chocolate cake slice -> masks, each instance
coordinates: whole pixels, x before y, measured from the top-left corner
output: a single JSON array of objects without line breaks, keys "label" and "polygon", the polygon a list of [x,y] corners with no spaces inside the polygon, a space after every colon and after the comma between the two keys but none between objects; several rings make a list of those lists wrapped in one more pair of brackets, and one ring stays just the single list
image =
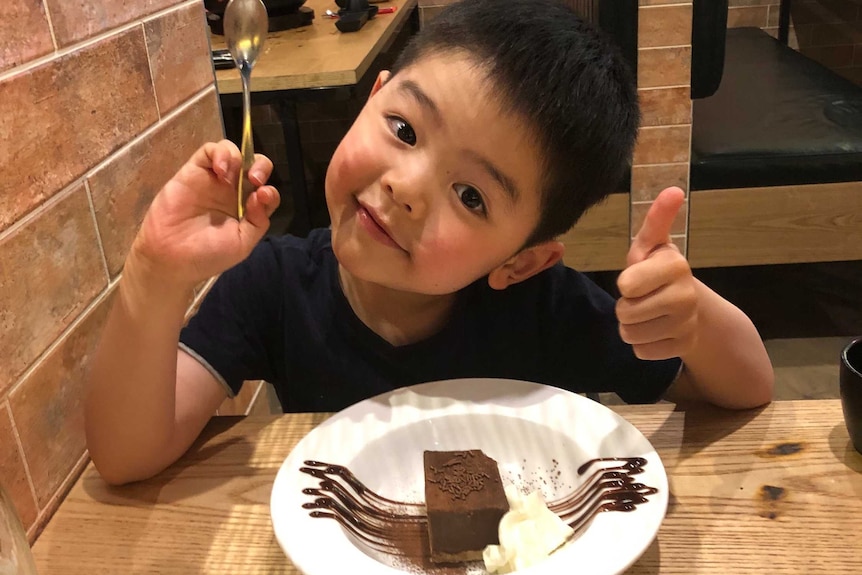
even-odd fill
[{"label": "chocolate cake slice", "polygon": [[452,563],[479,560],[486,545],[499,543],[498,528],[501,518],[509,509],[496,461],[479,450],[463,451],[424,451],[425,487],[425,496],[427,511],[431,561],[437,563]]}]

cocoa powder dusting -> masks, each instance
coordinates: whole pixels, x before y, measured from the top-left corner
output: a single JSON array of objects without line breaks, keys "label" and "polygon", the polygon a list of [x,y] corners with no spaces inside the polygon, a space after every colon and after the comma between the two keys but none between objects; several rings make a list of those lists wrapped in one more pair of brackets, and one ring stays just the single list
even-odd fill
[{"label": "cocoa powder dusting", "polygon": [[431,466],[432,477],[427,478],[428,482],[434,484],[443,492],[449,495],[451,500],[464,500],[471,492],[480,491],[484,488],[486,480],[491,479],[489,475],[478,467],[475,462],[476,454],[471,452],[465,452],[454,456],[439,468]]}]

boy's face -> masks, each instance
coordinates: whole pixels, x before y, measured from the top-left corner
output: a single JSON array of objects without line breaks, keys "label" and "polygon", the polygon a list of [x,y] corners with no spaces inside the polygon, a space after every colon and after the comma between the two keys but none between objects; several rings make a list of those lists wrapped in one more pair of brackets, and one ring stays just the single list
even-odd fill
[{"label": "boy's face", "polygon": [[539,221],[540,162],[529,133],[518,118],[503,112],[485,75],[467,56],[452,54],[426,56],[385,82],[382,74],[364,108],[334,154],[326,177],[326,197],[331,219],[333,248],[339,261],[353,276],[395,289],[426,294],[447,294],[457,291],[507,262],[522,246]]}]

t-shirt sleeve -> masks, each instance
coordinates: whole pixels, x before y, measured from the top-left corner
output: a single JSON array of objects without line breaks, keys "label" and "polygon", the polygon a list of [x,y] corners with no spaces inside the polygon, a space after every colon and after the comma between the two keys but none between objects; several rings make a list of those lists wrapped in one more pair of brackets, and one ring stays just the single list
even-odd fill
[{"label": "t-shirt sleeve", "polygon": [[282,289],[281,268],[276,250],[265,240],[255,248],[247,259],[222,274],[205,297],[199,309],[180,333],[180,347],[192,355],[236,395],[245,380],[275,380],[277,368],[277,351],[283,338],[280,330],[282,310]]},{"label": "t-shirt sleeve", "polygon": [[551,306],[547,311],[552,319],[552,337],[547,349],[550,356],[546,360],[556,372],[553,377],[568,381],[580,391],[615,392],[627,403],[653,403],[661,398],[678,374],[682,364],[679,358],[656,361],[641,360],[636,357],[631,346],[621,339],[615,312],[616,303],[612,296],[600,288],[585,276],[573,270],[560,266],[553,270],[554,274],[548,302]]}]

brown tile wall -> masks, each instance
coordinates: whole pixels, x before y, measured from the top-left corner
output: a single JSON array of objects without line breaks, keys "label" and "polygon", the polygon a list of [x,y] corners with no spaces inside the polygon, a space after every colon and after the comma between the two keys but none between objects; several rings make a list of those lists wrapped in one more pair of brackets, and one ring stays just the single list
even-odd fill
[{"label": "brown tile wall", "polygon": [[0,25],[0,170],[5,175],[0,182],[0,364],[0,480],[10,493],[32,541],[86,461],[81,401],[84,368],[93,350],[133,236],[154,194],[201,142],[221,138],[222,130],[202,5],[198,0],[162,0],[66,2],[62,0],[9,0]]},{"label": "brown tile wall", "polygon": [[[789,45],[857,83],[862,82],[862,0],[794,0],[791,4],[791,18]],[[729,0],[728,27],[757,26],[777,37],[779,17],[779,0]]]},{"label": "brown tile wall", "polygon": [[[759,27],[774,37],[778,38],[778,30],[780,6],[779,0],[729,0],[728,27]],[[799,46],[792,19],[789,29],[788,44],[796,50]],[[794,0],[793,4],[797,4],[802,0]]]},{"label": "brown tile wall", "polygon": [[807,56],[819,62],[859,85],[862,85],[862,0],[797,0],[792,4],[791,15],[798,39],[799,50]]},{"label": "brown tile wall", "polygon": [[428,20],[429,20],[436,16],[446,5],[450,4],[455,0],[418,0],[420,23],[420,27]]},{"label": "brown tile wall", "polygon": [[729,0],[728,21],[728,27],[759,27],[764,29],[775,28],[777,29],[779,8],[780,0]]},{"label": "brown tile wall", "polygon": [[[688,193],[691,128],[691,106],[690,93],[692,1],[640,0],[638,42],[638,87],[643,119],[633,160],[631,195],[631,237],[637,233],[652,202],[661,190],[672,185],[678,186]],[[672,229],[672,239],[684,252],[686,247],[688,202],[685,203]]]},{"label": "brown tile wall", "polygon": [[[789,37],[789,45],[854,82],[862,86],[862,0],[794,0],[791,5],[791,21]],[[777,38],[779,17],[779,0],[729,0],[728,27],[758,26]]]}]

